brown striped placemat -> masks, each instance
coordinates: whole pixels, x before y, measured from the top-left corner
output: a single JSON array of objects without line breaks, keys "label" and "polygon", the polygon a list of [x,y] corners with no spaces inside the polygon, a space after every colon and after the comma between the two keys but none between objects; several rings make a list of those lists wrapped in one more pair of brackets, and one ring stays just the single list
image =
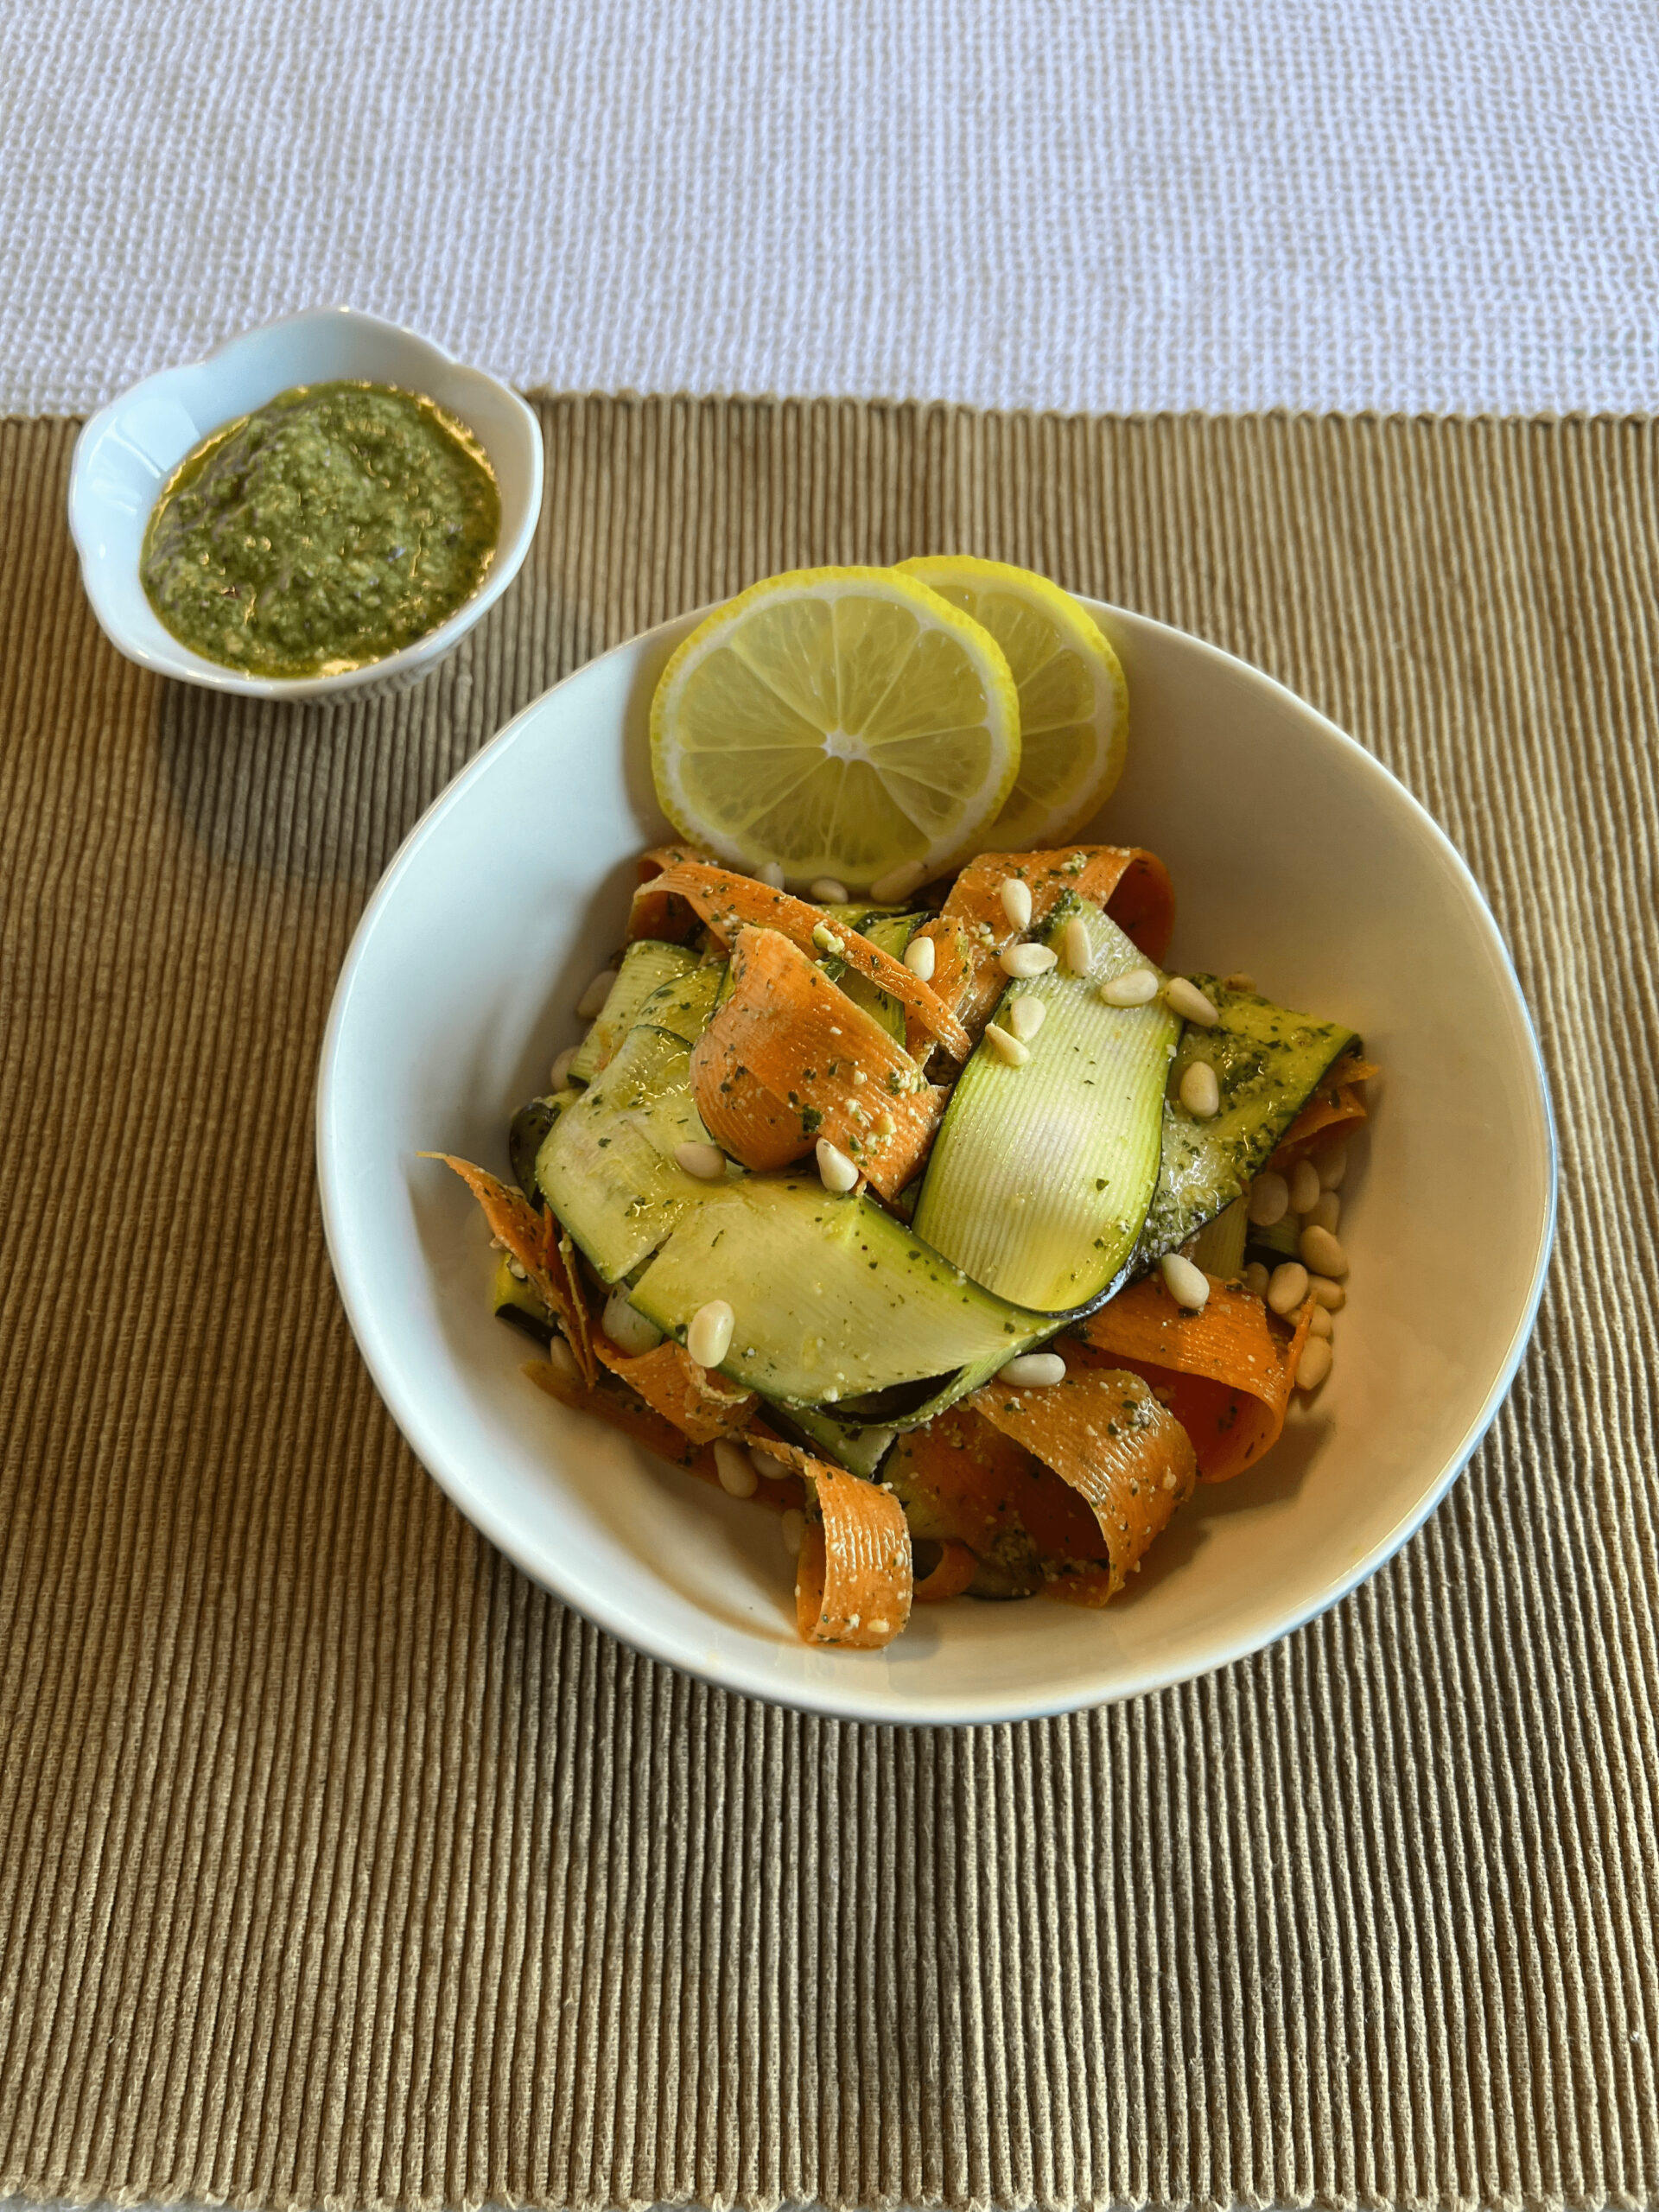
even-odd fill
[{"label": "brown striped placemat", "polygon": [[[80,596],[62,513],[73,425],[11,423],[0,443],[0,2190],[54,2196],[229,2199],[261,2206],[639,2202],[1641,2206],[1659,2196],[1655,1417],[1657,443],[1648,423],[995,418],[945,408],[564,398],[546,403],[547,515],[527,572],[482,629],[426,686],[394,702],[325,711],[235,704],[151,680],[105,645]],[[884,561],[926,547],[998,554],[1198,631],[1283,677],[1395,766],[1459,840],[1492,898],[1540,1020],[1562,1128],[1560,1253],[1535,1348],[1485,1448],[1427,1528],[1365,1589],[1261,1657],[1175,1692],[1056,1722],[950,1733],[826,1724],[730,1698],[636,1658],[557,1606],[479,1540],[403,1447],[356,1357],[328,1275],[312,1175],[313,1069],[334,972],[374,878],[422,807],[510,713],[588,654],[677,610],[797,562]]]}]

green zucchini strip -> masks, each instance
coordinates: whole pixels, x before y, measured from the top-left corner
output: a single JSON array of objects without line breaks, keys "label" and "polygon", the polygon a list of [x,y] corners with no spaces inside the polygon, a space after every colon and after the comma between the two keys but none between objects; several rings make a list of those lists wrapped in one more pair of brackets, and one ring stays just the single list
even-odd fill
[{"label": "green zucchini strip", "polygon": [[1095,1301],[1118,1277],[1135,1249],[1158,1177],[1164,1085],[1180,1024],[1159,997],[1138,1007],[1108,1006],[1099,995],[1103,982],[1151,963],[1098,906],[1069,893],[1055,909],[1046,938],[1058,949],[1069,922],[1080,918],[1088,935],[1089,964],[1080,975],[1061,967],[1008,986],[994,1019],[1005,1026],[1010,1000],[1028,995],[1045,1007],[1024,1065],[1008,1065],[982,1038],[955,1088],[927,1168],[913,1222],[918,1234],[988,1291],[1023,1308],[1058,1316]]},{"label": "green zucchini strip", "polygon": [[[1192,979],[1219,1011],[1215,1027],[1187,1027],[1170,1071],[1164,1107],[1160,1174],[1135,1256],[1138,1272],[1179,1247],[1245,1192],[1331,1065],[1356,1040],[1353,1031],[1227,987],[1206,975]],[[1194,1119],[1179,1103],[1178,1088],[1187,1066],[1201,1057],[1217,1071],[1221,1110],[1208,1120]]]},{"label": "green zucchini strip", "polygon": [[698,966],[698,955],[685,945],[642,938],[628,944],[607,999],[570,1065],[569,1080],[584,1084],[590,1084],[619,1048],[627,1033],[641,1017],[644,1004],[663,985],[677,980]]},{"label": "green zucchini strip", "polygon": [[[724,1299],[736,1315],[731,1346],[721,1370],[728,1378],[789,1406],[817,1407],[844,1419],[842,1402],[934,1381],[955,1395],[1052,1326],[972,1285],[867,1195],[832,1196],[816,1178],[765,1176],[706,1186],[703,1203],[684,1211],[630,1293],[630,1301],[661,1329],[683,1342],[695,1313],[708,1301]],[[882,1426],[899,1426],[925,1416],[918,1408]]]},{"label": "green zucchini strip", "polygon": [[605,1282],[611,1285],[632,1271],[664,1242],[682,1216],[708,1195],[711,1186],[684,1172],[675,1160],[676,1147],[683,1141],[710,1141],[690,1094],[689,1042],[664,1028],[639,1024],[630,1032],[620,1050],[577,1103],[558,1116],[537,1158],[536,1180],[544,1198]]}]

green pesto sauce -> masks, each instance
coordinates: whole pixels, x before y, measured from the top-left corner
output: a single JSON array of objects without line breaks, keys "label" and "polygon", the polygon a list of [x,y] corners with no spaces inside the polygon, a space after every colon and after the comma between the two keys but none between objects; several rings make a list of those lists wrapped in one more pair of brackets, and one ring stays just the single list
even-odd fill
[{"label": "green pesto sauce", "polygon": [[486,459],[468,429],[428,399],[390,387],[342,382],[297,387],[213,433],[188,454],[162,489],[145,532],[140,576],[156,615],[179,641],[208,658],[252,675],[297,678],[353,670],[394,653],[441,624],[477,589],[492,563],[501,522],[499,492]]}]

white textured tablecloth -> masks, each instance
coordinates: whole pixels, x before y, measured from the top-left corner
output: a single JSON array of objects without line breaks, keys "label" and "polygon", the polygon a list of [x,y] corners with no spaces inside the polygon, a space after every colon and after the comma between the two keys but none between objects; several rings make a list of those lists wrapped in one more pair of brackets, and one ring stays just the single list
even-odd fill
[{"label": "white textured tablecloth", "polygon": [[1659,8],[1650,0],[9,0],[0,21],[0,410],[84,409],[138,375],[277,311],[338,299],[391,315],[525,386],[905,396],[1066,409],[1649,410],[1659,397]]}]

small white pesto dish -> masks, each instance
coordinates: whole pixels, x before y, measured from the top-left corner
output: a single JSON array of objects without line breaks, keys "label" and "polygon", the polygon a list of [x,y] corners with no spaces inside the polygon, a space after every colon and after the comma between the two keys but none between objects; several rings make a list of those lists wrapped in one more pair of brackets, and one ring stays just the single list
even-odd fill
[{"label": "small white pesto dish", "polygon": [[[147,377],[94,415],[76,442],[68,498],[68,517],[86,592],[101,627],[122,654],[161,675],[232,695],[296,701],[401,688],[428,674],[500,597],[522,566],[539,517],[543,459],[538,427],[526,403],[507,387],[410,331],[347,308],[321,308],[290,315],[232,338],[202,359]],[[296,388],[338,382],[386,385],[429,400],[471,432],[495,478],[501,514],[494,555],[479,588],[446,618],[401,649],[343,671],[292,677],[251,673],[205,657],[178,639],[158,618],[141,582],[141,552],[156,501],[176,467],[210,434]]]}]

